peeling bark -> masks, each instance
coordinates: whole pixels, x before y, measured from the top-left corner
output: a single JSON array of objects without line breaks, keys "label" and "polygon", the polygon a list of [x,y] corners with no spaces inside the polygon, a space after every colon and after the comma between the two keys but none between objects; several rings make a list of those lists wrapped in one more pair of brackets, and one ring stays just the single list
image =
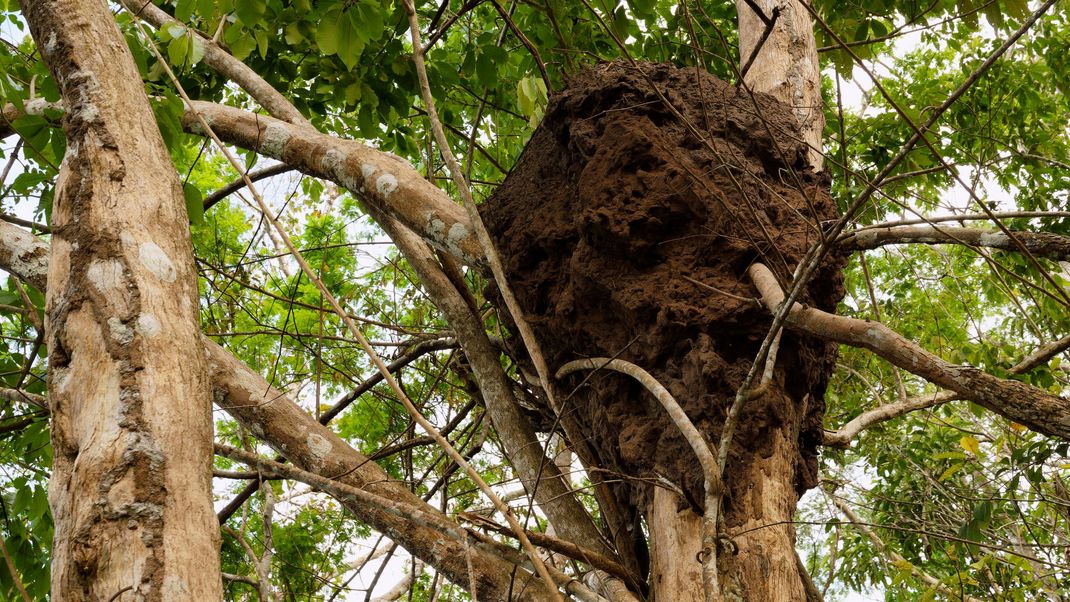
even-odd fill
[{"label": "peeling bark", "polygon": [[[54,462],[48,494],[56,527],[53,549],[51,596],[57,600],[107,600],[127,589],[138,600],[220,600],[219,537],[211,502],[211,411],[205,356],[199,341],[196,276],[183,194],[126,43],[103,0],[23,2],[23,11],[38,46],[60,89],[67,112],[64,123],[69,148],[60,171],[52,219],[52,246],[46,309]],[[4,256],[24,270],[38,272],[44,259],[27,238],[19,236],[14,252]]]}]

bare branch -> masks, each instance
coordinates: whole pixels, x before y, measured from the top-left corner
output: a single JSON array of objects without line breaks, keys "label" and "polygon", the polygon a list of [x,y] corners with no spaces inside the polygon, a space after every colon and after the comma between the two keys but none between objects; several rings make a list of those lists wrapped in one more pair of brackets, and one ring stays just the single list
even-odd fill
[{"label": "bare branch", "polygon": [[[945,390],[936,393],[919,396],[880,406],[862,413],[836,431],[824,432],[823,445],[831,447],[846,448],[859,433],[872,425],[899,417],[911,412],[931,407],[963,398],[959,394],[952,391]],[[1049,360],[1057,354],[1070,348],[1070,335],[1042,346],[1008,370],[1008,374],[1023,374]]]},{"label": "bare branch", "polygon": [[[845,250],[866,250],[888,245],[911,243],[932,244],[958,244],[987,247],[1010,251],[1020,251],[1020,247],[1005,233],[977,228],[924,226],[898,226],[883,228],[871,228],[845,233],[838,239],[836,244]],[[1042,256],[1055,260],[1070,260],[1070,237],[1052,233],[1040,232],[1014,231],[1014,235],[1029,252],[1037,256]]]},{"label": "bare branch", "polygon": [[[894,365],[952,391],[1002,416],[1043,434],[1070,439],[1070,402],[1021,382],[998,378],[973,367],[952,364],[927,351],[880,323],[835,315],[802,305],[795,305],[790,310],[785,323],[789,328],[824,339],[871,350]],[[774,311],[781,305],[784,295],[771,272],[764,265],[756,263],[747,271],[758,289],[767,308]]]}]

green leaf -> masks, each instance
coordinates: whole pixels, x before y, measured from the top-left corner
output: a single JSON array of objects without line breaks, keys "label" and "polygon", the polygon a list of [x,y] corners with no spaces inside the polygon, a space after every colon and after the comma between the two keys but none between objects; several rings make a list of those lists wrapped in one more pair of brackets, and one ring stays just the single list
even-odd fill
[{"label": "green leaf", "polygon": [[269,38],[266,30],[257,29],[254,34],[259,52],[262,59],[266,58],[269,47]]},{"label": "green leaf", "polygon": [[249,26],[257,24],[263,17],[266,13],[266,3],[259,0],[235,0],[235,12],[240,20],[245,24]]},{"label": "green leaf", "polygon": [[946,480],[952,476],[957,472],[963,468],[965,464],[963,462],[959,462],[950,466],[938,477],[938,481],[942,482]]},{"label": "green leaf", "polygon": [[187,29],[184,25],[177,23],[169,23],[160,29],[160,34],[161,40],[166,41],[179,38],[185,35]]},{"label": "green leaf", "polygon": [[186,63],[186,59],[189,51],[189,41],[183,36],[171,40],[168,44],[167,51],[169,62],[176,67],[184,67]]},{"label": "green leaf", "polygon": [[205,52],[205,42],[201,37],[191,32],[189,38],[191,43],[190,52],[190,66],[195,65],[201,61]]},{"label": "green leaf", "polygon": [[178,0],[176,3],[175,11],[174,15],[177,20],[184,22],[188,22],[196,6],[196,0]]},{"label": "green leaf", "polygon": [[363,39],[367,41],[378,40],[382,38],[386,32],[382,10],[378,3],[362,2],[355,7],[359,14],[359,18],[357,22],[358,28],[361,32]]},{"label": "green leaf", "polygon": [[187,182],[183,186],[186,207],[189,220],[193,225],[198,225],[204,222],[204,200],[203,195],[199,188],[191,183]]},{"label": "green leaf", "polygon": [[284,30],[284,37],[287,43],[291,45],[296,45],[305,40],[305,35],[301,30],[299,22],[294,22],[287,25]]},{"label": "green leaf", "polygon": [[357,12],[351,10],[341,19],[337,54],[348,70],[353,70],[358,61],[365,44],[364,40],[361,36],[359,28],[355,20],[357,17]]},{"label": "green leaf", "polygon": [[316,42],[322,54],[326,56],[334,55],[338,52],[341,35],[340,13],[336,11],[331,11],[324,15],[318,26],[315,36]]}]

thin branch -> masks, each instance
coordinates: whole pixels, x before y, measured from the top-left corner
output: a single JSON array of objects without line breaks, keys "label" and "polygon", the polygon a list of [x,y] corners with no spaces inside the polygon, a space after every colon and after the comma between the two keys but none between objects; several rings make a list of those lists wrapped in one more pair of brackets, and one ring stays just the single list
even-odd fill
[{"label": "thin branch", "polygon": [[[230,195],[245,187],[245,178],[237,178],[221,188],[213,192],[203,199],[203,209],[206,211]],[[249,179],[254,182],[267,178],[293,171],[295,168],[285,163],[278,163],[249,173]]]},{"label": "thin branch", "polygon": [[968,213],[962,214],[930,217],[922,216],[915,218],[884,222],[870,225],[859,226],[855,232],[866,230],[923,224],[931,224],[954,221],[964,222],[969,221],[978,221],[996,219],[1034,218],[1070,218],[1070,212],[1066,211],[1014,211],[1012,212],[980,213]]},{"label": "thin branch", "polygon": [[1022,246],[1034,255],[1056,260],[1070,260],[1070,237],[1058,234],[1046,232],[1013,231],[1013,237],[1019,240],[1021,247],[1012,238],[1003,232],[974,228],[942,226],[895,226],[880,228],[868,228],[844,233],[837,239],[836,244],[846,250],[867,250],[889,245],[912,243],[931,244],[959,244],[994,248],[1009,251],[1019,252]]},{"label": "thin branch", "polygon": [[912,574],[927,585],[934,588],[955,599],[965,602],[983,602],[979,599],[968,595],[963,595],[960,591],[954,590],[940,580],[932,576],[911,563],[894,551],[889,549],[874,531],[868,527],[846,502],[834,494],[829,492],[822,488],[824,494],[848,519],[852,525],[864,534],[873,544],[877,551],[889,557],[896,566],[904,566],[909,565]]},{"label": "thin branch", "polygon": [[[526,530],[527,535],[532,543],[551,551],[588,564],[592,567],[603,571],[624,581],[629,581],[635,578],[615,560],[582,545],[543,533]],[[458,515],[460,519],[502,535],[512,536],[512,532],[507,527],[498,524],[482,515],[471,512],[463,512]]]},{"label": "thin branch", "polygon": [[[436,141],[460,194],[469,218],[498,286],[532,356],[542,358],[541,353],[508,285],[500,259],[478,212],[470,189],[460,166],[450,148],[441,124],[431,92],[424,62],[424,55],[418,50],[422,48],[417,14],[412,0],[402,0],[407,12],[414,51],[412,56],[418,77],[422,96]],[[488,489],[489,496],[509,522],[521,544],[528,553],[537,572],[543,580],[552,585],[552,580],[543,562],[528,540],[509,508]],[[542,373],[545,377],[545,361],[541,361]],[[546,393],[552,400],[552,393],[548,386]],[[544,377],[544,386],[549,384]]]},{"label": "thin branch", "polygon": [[6,542],[0,534],[0,552],[2,552],[6,566],[12,579],[24,602],[33,602],[24,586],[7,548]]}]

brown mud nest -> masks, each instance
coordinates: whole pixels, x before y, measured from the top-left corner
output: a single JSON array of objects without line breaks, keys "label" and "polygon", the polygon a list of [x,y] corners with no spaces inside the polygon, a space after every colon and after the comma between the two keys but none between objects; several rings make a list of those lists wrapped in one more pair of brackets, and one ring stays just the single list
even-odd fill
[{"label": "brown mud nest", "polygon": [[[669,389],[701,432],[716,446],[728,408],[771,324],[771,313],[759,306],[745,270],[760,260],[786,281],[807,249],[817,240],[822,223],[839,216],[825,178],[805,169],[806,147],[798,138],[795,118],[789,108],[768,96],[746,92],[697,69],[615,61],[578,75],[551,101],[544,118],[509,177],[482,206],[482,215],[496,242],[511,283],[552,370],[571,360],[591,356],[618,357],[643,367]],[[619,504],[645,510],[659,474],[678,485],[698,509],[703,491],[702,476],[694,454],[653,397],[627,376],[604,371],[570,376],[558,383],[557,398],[572,425],[585,440],[575,450],[587,461],[626,481],[614,488]],[[834,345],[785,333],[780,348],[776,392],[747,403],[727,471],[729,514],[733,495],[731,476],[757,454],[771,454],[771,433],[790,428],[788,440],[796,444],[795,486],[798,493],[815,485],[824,393],[836,353]],[[832,311],[842,295],[842,257],[828,257],[800,301]]]}]

